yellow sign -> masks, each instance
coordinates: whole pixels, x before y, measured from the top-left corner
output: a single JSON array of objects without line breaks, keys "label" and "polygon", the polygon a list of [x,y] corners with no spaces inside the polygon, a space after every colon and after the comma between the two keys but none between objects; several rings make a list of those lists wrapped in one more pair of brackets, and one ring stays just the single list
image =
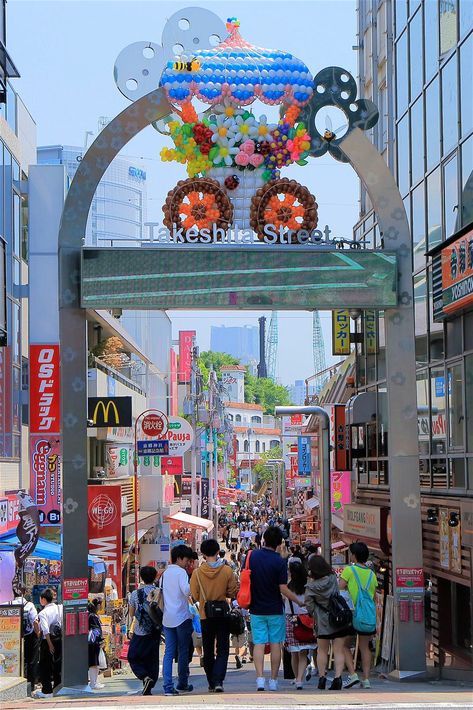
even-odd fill
[{"label": "yellow sign", "polygon": [[332,355],[350,355],[350,316],[348,310],[334,310],[332,313]]},{"label": "yellow sign", "polygon": [[114,421],[115,425],[119,425],[119,417],[117,408],[114,402],[110,400],[106,405],[103,401],[99,401],[96,405],[92,418],[95,425],[99,419],[98,414],[99,408],[102,408],[103,416],[103,420],[106,424],[110,424],[109,416],[110,408],[113,408],[114,414]]},{"label": "yellow sign", "polygon": [[132,397],[100,397],[98,398],[88,398],[88,427],[128,427],[132,426]]}]

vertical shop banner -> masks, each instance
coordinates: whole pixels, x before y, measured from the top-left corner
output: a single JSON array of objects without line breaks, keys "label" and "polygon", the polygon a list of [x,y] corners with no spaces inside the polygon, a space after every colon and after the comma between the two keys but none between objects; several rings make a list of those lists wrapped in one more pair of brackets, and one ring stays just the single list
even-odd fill
[{"label": "vertical shop banner", "polygon": [[170,354],[170,399],[169,414],[176,417],[179,413],[178,392],[178,374],[177,355],[174,349],[171,347]]},{"label": "vertical shop banner", "polygon": [[348,310],[332,310],[332,355],[350,355],[350,316]]},{"label": "vertical shop banner", "polygon": [[30,434],[30,491],[32,497],[36,502],[39,512],[41,524],[45,526],[58,526],[61,522],[61,474],[60,439],[58,435],[45,436],[36,434]]},{"label": "vertical shop banner", "polygon": [[345,409],[345,405],[334,405],[334,430],[335,464],[334,468],[338,471],[343,471],[347,469],[346,428]]},{"label": "vertical shop banner", "polygon": [[351,471],[331,471],[331,509],[333,513],[343,516],[343,512],[345,505],[351,504]]},{"label": "vertical shop banner", "polygon": [[60,405],[59,344],[49,345],[31,345],[29,350],[30,358],[30,433],[41,434],[60,433]]},{"label": "vertical shop banner", "polygon": [[298,475],[303,475],[311,473],[311,463],[310,444],[311,440],[310,437],[304,436],[298,436]]},{"label": "vertical shop banner", "polygon": [[11,449],[12,445],[11,440],[12,425],[11,416],[12,408],[11,404],[12,384],[11,347],[0,347],[0,457],[10,457],[12,453]]},{"label": "vertical shop banner", "polygon": [[200,482],[201,490],[201,517],[206,519],[210,519],[210,512],[209,495],[210,491],[208,478],[202,478]]},{"label": "vertical shop banner", "polygon": [[190,381],[191,371],[192,353],[193,341],[197,331],[179,331],[179,376],[178,381],[181,383],[187,383]]},{"label": "vertical shop banner", "polygon": [[365,344],[366,344],[366,354],[374,354],[378,352],[377,325],[377,315],[375,310],[366,310],[364,314]]},{"label": "vertical shop banner", "polygon": [[107,575],[112,579],[116,586],[119,598],[122,598],[122,551],[121,536],[122,532],[121,525],[121,496],[122,490],[120,485],[105,486],[99,485],[88,485],[88,522],[89,554],[101,558],[107,567]]}]

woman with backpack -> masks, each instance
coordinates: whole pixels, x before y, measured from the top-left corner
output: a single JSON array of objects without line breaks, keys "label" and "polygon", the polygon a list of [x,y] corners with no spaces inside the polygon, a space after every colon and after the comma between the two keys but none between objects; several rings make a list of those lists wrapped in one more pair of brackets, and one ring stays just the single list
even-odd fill
[{"label": "woman with backpack", "polygon": [[140,571],[142,583],[138,589],[132,592],[129,602],[129,609],[130,617],[134,622],[132,627],[133,631],[128,652],[128,661],[133,672],[143,683],[142,695],[151,695],[151,691],[157,682],[159,671],[159,651],[160,633],[149,614],[148,594],[155,589],[154,583],[157,575],[157,570],[150,566],[143,566]]},{"label": "woman with backpack", "polygon": [[286,598],[285,603],[286,625],[286,649],[290,653],[292,669],[295,677],[295,686],[297,690],[303,690],[303,680],[308,664],[308,652],[312,652],[317,646],[313,631],[313,619],[308,616],[304,603],[304,594],[307,581],[307,572],[298,558],[296,562],[290,562],[288,569],[290,579],[287,587],[298,596],[298,604]]},{"label": "woman with backpack", "polygon": [[[366,565],[369,555],[368,546],[362,542],[355,542],[350,545],[350,551],[352,559],[352,564],[343,570],[339,583],[341,591],[347,588],[353,603],[353,632],[358,635],[363,675],[361,682],[362,687],[367,689],[371,687],[369,679],[372,656],[370,648],[370,639],[376,632],[376,610],[374,598],[378,584],[375,573]],[[359,682],[358,674],[354,673],[349,676],[346,687],[351,687]]]},{"label": "woman with backpack", "polygon": [[305,605],[309,614],[313,615],[316,619],[317,651],[317,663],[319,674],[318,688],[322,690],[326,688],[326,675],[330,642],[332,641],[335,670],[335,676],[329,690],[341,690],[343,686],[342,675],[345,663],[345,640],[349,632],[350,622],[345,625],[339,625],[334,623],[333,613],[330,612],[333,598],[339,599],[339,590],[337,578],[331,567],[322,556],[313,553],[308,559],[309,577],[305,594]]}]

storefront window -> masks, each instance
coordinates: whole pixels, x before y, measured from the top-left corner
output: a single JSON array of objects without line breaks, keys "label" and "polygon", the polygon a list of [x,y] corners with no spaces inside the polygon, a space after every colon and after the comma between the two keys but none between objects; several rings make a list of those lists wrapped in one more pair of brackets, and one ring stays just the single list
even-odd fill
[{"label": "storefront window", "polygon": [[377,356],[377,375],[378,381],[386,379],[386,368],[385,345],[384,311],[379,313],[378,324],[378,336],[379,350]]},{"label": "storefront window", "polygon": [[414,276],[414,292],[415,314],[415,337],[416,367],[426,365],[428,360],[427,355],[427,296],[426,271]]},{"label": "storefront window", "polygon": [[429,250],[442,241],[442,224],[441,215],[442,211],[441,198],[441,177],[440,168],[437,168],[434,172],[429,175],[427,179],[427,222],[428,244]]},{"label": "storefront window", "polygon": [[[466,398],[466,428],[467,444],[466,448],[469,453],[473,453],[473,355],[468,355],[465,359],[465,388],[466,390],[465,394]],[[473,466],[473,459],[471,462],[471,466]]]},{"label": "storefront window", "polygon": [[463,368],[461,363],[448,367],[447,373],[448,411],[448,440],[449,448],[462,448],[464,444],[464,415],[463,392]]},{"label": "storefront window", "polygon": [[441,55],[445,54],[451,50],[457,43],[457,15],[456,0],[443,0],[440,3],[440,51]]},{"label": "storefront window", "polygon": [[[427,0],[424,4],[424,18],[425,28],[424,32],[425,52],[425,66],[426,82],[438,69],[438,59],[439,55],[438,36],[438,4],[437,0]],[[432,114],[426,114],[430,117]]]},{"label": "storefront window", "polygon": [[407,31],[399,38],[396,47],[396,80],[397,102],[397,115],[401,116],[405,111],[407,109],[409,97],[408,93],[409,89],[408,66],[407,41]]},{"label": "storefront window", "polygon": [[425,95],[427,120],[426,123],[426,150],[427,168],[428,170],[435,166],[440,160],[440,115],[439,92],[439,80],[438,77],[427,87]]},{"label": "storefront window", "polygon": [[[473,82],[472,78],[473,68],[473,35],[471,35],[463,44],[460,49],[460,62],[461,100],[461,133],[463,137],[467,136],[473,128]],[[473,2],[466,3],[473,7]]]},{"label": "storefront window", "polygon": [[429,405],[429,387],[428,370],[416,373],[417,389],[418,423],[419,454],[430,454],[430,428]]},{"label": "storefront window", "polygon": [[462,227],[473,222],[473,135],[462,145],[461,153],[462,157],[462,192],[461,196],[462,222]]},{"label": "storefront window", "polygon": [[445,413],[446,401],[445,374],[443,368],[433,368],[431,371],[430,383],[431,381],[431,400],[432,422],[431,426],[432,438],[432,454],[444,454],[446,451],[446,411]]},{"label": "storefront window", "polygon": [[447,155],[455,146],[458,140],[458,119],[457,92],[458,88],[457,83],[457,60],[455,54],[448,62],[443,69],[441,74],[442,80],[442,124],[443,146],[443,156]]},{"label": "storefront window", "polygon": [[447,489],[447,473],[446,458],[432,458],[431,461],[432,483],[432,488],[437,489]]},{"label": "storefront window", "polygon": [[449,459],[449,488],[466,488],[466,478],[465,463],[464,458],[456,458],[452,459]]},{"label": "storefront window", "polygon": [[411,100],[415,99],[421,91],[423,86],[423,52],[422,21],[422,13],[420,10],[410,22],[409,27],[410,66],[411,94]]},{"label": "storefront window", "polygon": [[457,318],[446,323],[446,327],[447,359],[461,354],[463,350],[462,337],[462,325],[461,318]]},{"label": "storefront window", "polygon": [[444,356],[444,329],[443,324],[434,322],[433,317],[433,297],[432,274],[432,270],[430,266],[428,269],[428,284],[429,296],[428,301],[430,330],[429,334],[430,342],[430,361],[432,362],[442,360]]},{"label": "storefront window", "polygon": [[429,459],[424,459],[420,458],[419,463],[419,468],[420,484],[421,488],[426,488],[430,489],[431,487],[430,468],[430,464]]},{"label": "storefront window", "polygon": [[456,155],[444,165],[444,214],[445,238],[447,239],[455,233],[459,207],[458,185],[457,162]]},{"label": "storefront window", "polygon": [[384,457],[388,456],[388,422],[387,399],[387,392],[385,387],[378,387],[377,407],[378,427],[378,457]]}]

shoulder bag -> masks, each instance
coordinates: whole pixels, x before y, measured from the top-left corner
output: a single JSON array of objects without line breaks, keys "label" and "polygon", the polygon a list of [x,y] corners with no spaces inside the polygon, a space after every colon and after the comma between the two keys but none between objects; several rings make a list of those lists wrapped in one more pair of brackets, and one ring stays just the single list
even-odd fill
[{"label": "shoulder bag", "polygon": [[200,578],[199,570],[196,570],[196,575],[204,602],[204,610],[207,619],[219,619],[228,618],[229,614],[229,607],[226,600],[207,600]]},{"label": "shoulder bag", "polygon": [[293,602],[289,600],[289,603],[293,617],[294,629],[293,628],[294,637],[300,644],[309,643],[316,643],[314,632],[314,620],[309,614],[295,614],[294,609]]},{"label": "shoulder bag", "polygon": [[252,552],[249,551],[246,558],[244,569],[241,570],[240,577],[240,588],[237,595],[237,601],[240,608],[247,609],[251,606],[251,578],[250,559]]}]

